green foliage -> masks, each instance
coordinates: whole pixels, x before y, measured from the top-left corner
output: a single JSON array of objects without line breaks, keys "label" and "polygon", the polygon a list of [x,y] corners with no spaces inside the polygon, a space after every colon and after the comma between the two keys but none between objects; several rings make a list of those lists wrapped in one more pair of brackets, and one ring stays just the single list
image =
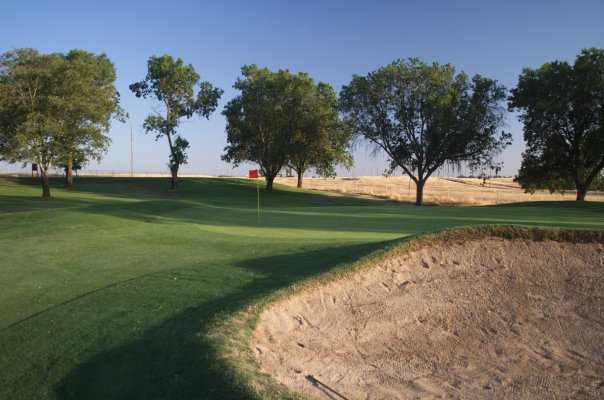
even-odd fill
[{"label": "green foliage", "polygon": [[67,175],[68,172],[69,167],[74,171],[80,170],[86,165],[88,161],[86,153],[76,148],[75,152],[71,153],[60,158],[59,159],[56,166],[64,170]]},{"label": "green foliage", "polygon": [[[187,140],[177,135],[176,131],[182,118],[191,118],[195,113],[207,119],[216,108],[223,91],[218,88],[213,87],[211,83],[204,81],[200,81],[200,77],[191,64],[185,65],[182,59],[174,59],[168,55],[150,57],[147,64],[148,71],[145,79],[130,85],[130,90],[138,97],[146,98],[151,97],[160,102],[163,106],[164,115],[157,114],[148,116],[145,120],[143,126],[146,132],[155,134],[156,141],[165,136],[167,138],[170,150],[169,165],[172,175],[172,188],[175,188],[178,171],[181,165],[187,162],[186,150],[190,147]],[[195,91],[196,85],[200,85],[196,94]]]},{"label": "green foliage", "polygon": [[123,121],[126,115],[119,105],[120,97],[115,87],[116,74],[114,66],[105,54],[98,55],[82,50],[71,50],[65,57],[66,62],[61,76],[62,92],[60,97],[61,107],[65,112],[64,135],[62,139],[65,163],[68,177],[68,185],[72,187],[71,174],[72,165],[77,157],[80,165],[92,159],[99,160],[106,151],[110,143],[110,139],[107,135],[113,117]]},{"label": "green foliage", "polygon": [[364,137],[386,153],[390,159],[390,172],[399,167],[417,183],[417,204],[421,205],[424,182],[439,168],[447,163],[456,164],[464,162],[475,168],[492,164],[493,156],[510,143],[511,134],[499,131],[503,123],[504,110],[501,103],[505,98],[505,88],[493,80],[477,75],[470,79],[462,72],[457,75],[453,66],[434,63],[429,65],[416,59],[395,61],[365,76],[354,76],[350,84],[343,88],[340,97],[340,105],[346,120],[353,127],[355,134]]},{"label": "green foliage", "polygon": [[300,98],[300,106],[296,108],[295,121],[292,125],[291,140],[288,149],[288,165],[298,173],[298,187],[302,187],[302,177],[307,169],[314,168],[321,176],[335,176],[335,165],[340,164],[350,168],[352,164],[352,156],[349,151],[352,137],[352,130],[341,121],[337,108],[337,95],[331,86],[322,82],[316,85],[308,76],[299,89],[298,94]]},{"label": "green foliage", "polygon": [[62,76],[66,62],[60,54],[41,54],[32,49],[18,49],[0,54],[0,130],[2,158],[9,162],[30,162],[38,164],[42,176],[43,198],[50,198],[50,193],[47,177],[49,167],[63,154],[65,134],[64,126],[65,114],[62,108],[63,81]]},{"label": "green foliage", "polygon": [[235,165],[248,161],[259,163],[262,175],[266,177],[267,189],[272,189],[272,184],[275,177],[287,162],[291,135],[291,129],[294,123],[295,109],[299,104],[300,99],[294,95],[296,89],[309,79],[307,75],[301,74],[294,75],[284,69],[274,73],[266,68],[260,68],[255,65],[241,67],[242,77],[238,78],[233,87],[241,93],[228,102],[222,113],[226,117],[227,145],[222,159]]},{"label": "green foliage", "polygon": [[19,49],[2,54],[0,59],[0,138],[3,157],[10,162],[31,162],[39,165],[43,178],[44,197],[51,196],[44,181],[50,166],[65,163],[70,168],[76,153],[85,161],[91,159],[99,159],[109,145],[109,138],[105,135],[109,129],[111,118],[124,116],[119,104],[119,95],[114,87],[115,71],[113,65],[105,55],[96,55],[80,50],[73,50],[66,54],[41,54],[32,49]]},{"label": "green foliage", "polygon": [[337,114],[335,93],[330,85],[323,83],[315,84],[313,79],[306,73],[293,74],[286,70],[280,70],[276,72],[250,65],[242,67],[242,77],[236,81],[234,88],[240,91],[239,95],[227,104],[223,112],[227,120],[227,145],[223,159],[236,165],[248,161],[258,163],[262,173],[266,177],[267,188],[271,190],[273,180],[286,164],[297,171],[300,176],[309,168],[332,168],[335,163],[349,163],[351,159],[348,149],[350,134],[343,126]]},{"label": "green foliage", "polygon": [[187,162],[187,157],[186,151],[190,146],[188,141],[180,136],[176,136],[173,145],[173,150],[170,156],[170,166],[186,164]]},{"label": "green foliage", "polygon": [[510,109],[521,111],[520,119],[523,123],[526,146],[517,180],[527,192],[533,192],[537,189],[547,188],[551,191],[562,191],[573,186],[577,189],[577,200],[584,200],[587,191],[604,167],[604,49],[584,49],[572,65],[566,62],[554,61],[543,65],[537,69],[524,69],[517,86],[512,92],[509,102]]},{"label": "green foliage", "polygon": [[4,53],[0,57],[0,120],[2,125],[3,149],[3,158],[9,162],[24,161],[33,161],[45,167],[51,164],[59,153],[59,139],[61,134],[59,114],[56,100],[60,93],[60,83],[57,77],[63,65],[63,59],[58,54],[44,55],[32,49],[19,49]]}]

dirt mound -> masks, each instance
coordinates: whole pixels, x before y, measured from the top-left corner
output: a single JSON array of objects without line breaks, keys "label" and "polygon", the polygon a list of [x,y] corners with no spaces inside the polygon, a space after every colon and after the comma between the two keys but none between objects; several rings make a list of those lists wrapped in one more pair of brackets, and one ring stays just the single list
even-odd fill
[{"label": "dirt mound", "polygon": [[290,388],[317,398],[346,399],[484,398],[497,399],[599,399],[604,398],[604,245],[597,243],[578,244],[557,242],[489,238],[466,242],[442,243],[386,260],[349,278],[331,283],[280,302],[263,313],[254,335],[254,350],[263,369]]}]

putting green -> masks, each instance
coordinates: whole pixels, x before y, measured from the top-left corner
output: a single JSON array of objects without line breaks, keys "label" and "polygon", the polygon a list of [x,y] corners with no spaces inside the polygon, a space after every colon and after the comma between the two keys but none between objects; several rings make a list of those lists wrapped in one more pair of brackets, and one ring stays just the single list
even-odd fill
[{"label": "putting green", "polygon": [[60,189],[60,181],[54,182],[53,201],[41,201],[39,187],[27,179],[0,178],[0,399],[127,399],[250,398],[244,385],[219,360],[223,344],[208,333],[214,325],[241,309],[287,285],[353,261],[406,236],[462,225],[511,224],[552,227],[604,229],[604,204],[536,203],[494,207],[418,207],[373,200],[336,197],[331,201],[321,201],[322,194],[279,187],[274,193],[261,192],[261,216],[257,216],[255,183],[228,179],[187,179],[177,192],[170,192],[163,179],[81,179],[75,192]]}]

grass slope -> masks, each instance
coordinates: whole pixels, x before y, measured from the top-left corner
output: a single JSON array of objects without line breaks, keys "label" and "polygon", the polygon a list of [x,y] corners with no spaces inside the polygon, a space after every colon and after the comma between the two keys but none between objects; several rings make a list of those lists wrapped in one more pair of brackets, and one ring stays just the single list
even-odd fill
[{"label": "grass slope", "polygon": [[249,397],[245,387],[230,377],[218,353],[223,345],[209,334],[214,324],[283,287],[351,262],[404,237],[461,225],[512,224],[551,227],[604,229],[604,204],[536,203],[494,207],[417,207],[374,200],[335,197],[280,187],[274,194],[261,191],[262,212],[259,219],[256,212],[256,186],[252,182],[227,179],[184,179],[178,192],[170,192],[163,179],[80,179],[77,191],[65,191],[55,182],[54,199],[48,202],[39,199],[40,189],[27,179],[0,179],[0,399],[224,399]]}]

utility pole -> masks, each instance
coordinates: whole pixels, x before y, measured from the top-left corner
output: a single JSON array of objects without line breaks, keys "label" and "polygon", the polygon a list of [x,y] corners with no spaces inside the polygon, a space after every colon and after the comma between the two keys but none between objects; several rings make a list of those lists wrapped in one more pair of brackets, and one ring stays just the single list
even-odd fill
[{"label": "utility pole", "polygon": [[132,178],[134,174],[133,163],[133,129],[131,121],[130,124],[130,175]]}]

